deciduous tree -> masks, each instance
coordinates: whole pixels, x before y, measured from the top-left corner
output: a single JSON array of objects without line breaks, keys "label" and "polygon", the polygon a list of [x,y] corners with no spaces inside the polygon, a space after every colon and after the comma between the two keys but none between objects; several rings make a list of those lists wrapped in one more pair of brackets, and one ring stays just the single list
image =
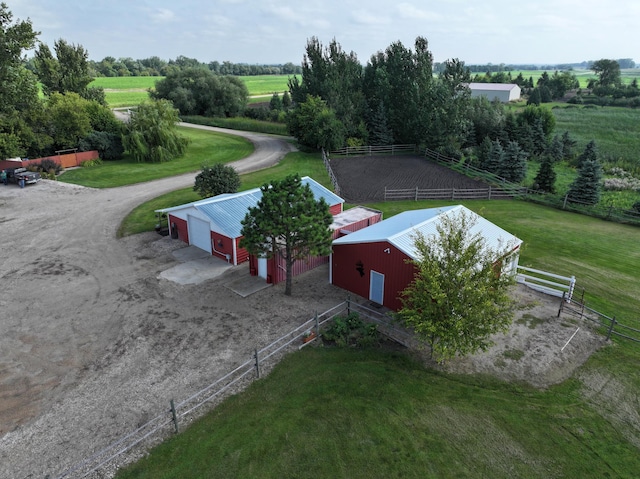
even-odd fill
[{"label": "deciduous tree", "polygon": [[177,132],[178,112],[168,100],[151,100],[139,105],[131,116],[124,138],[125,149],[139,162],[162,162],[169,161],[182,155],[185,151],[189,140]]},{"label": "deciduous tree", "polygon": [[437,234],[427,237],[417,234],[415,241],[419,259],[412,261],[416,268],[415,280],[401,293],[402,307],[398,313],[399,318],[408,326],[414,330],[418,338],[430,347],[432,356],[440,362],[458,355],[471,354],[479,350],[485,350],[491,345],[490,336],[495,333],[506,331],[511,323],[513,315],[512,301],[509,295],[509,287],[514,279],[498,272],[500,260],[511,252],[513,245],[506,245],[500,250],[491,250],[480,234],[472,234],[471,230],[476,221],[476,216],[461,213],[443,216],[437,227]]},{"label": "deciduous tree", "polygon": [[237,192],[240,185],[240,177],[236,170],[231,166],[220,164],[215,164],[212,166],[203,166],[201,172],[195,177],[195,184],[193,189],[203,198],[211,197],[225,193],[233,193]]},{"label": "deciduous tree", "polygon": [[285,295],[291,295],[292,283],[292,267],[295,261],[303,259],[311,255],[328,255],[331,250],[332,233],[329,227],[333,221],[327,203],[322,199],[316,200],[310,187],[302,184],[300,176],[295,174],[270,184],[266,183],[261,186],[262,197],[255,207],[251,207],[242,223],[242,239],[239,246],[246,248],[253,255],[272,257],[277,254],[282,256],[286,264],[286,276]]}]

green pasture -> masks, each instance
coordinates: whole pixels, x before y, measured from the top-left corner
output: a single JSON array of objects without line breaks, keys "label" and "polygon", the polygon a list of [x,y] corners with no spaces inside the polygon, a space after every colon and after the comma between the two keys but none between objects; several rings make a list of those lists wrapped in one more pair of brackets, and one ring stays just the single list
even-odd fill
[{"label": "green pasture", "polygon": [[[581,88],[586,88],[590,79],[596,79],[597,75],[592,70],[580,69],[575,69],[570,71],[578,79]],[[541,77],[545,70],[513,70],[510,72],[513,79],[515,79],[520,72],[526,80],[531,77],[535,86],[539,78]],[[621,69],[621,77],[623,84],[630,84],[635,79],[640,80],[640,69],[637,68],[633,69]],[[553,75],[556,70],[546,70],[549,75]],[[473,73],[474,76],[477,73]]]},{"label": "green pasture", "polygon": [[[153,76],[127,77],[97,77],[89,86],[94,87],[100,87],[104,88],[107,102],[110,107],[115,108],[130,106],[134,106],[148,99],[148,90],[155,88],[155,83],[165,77]],[[281,94],[288,89],[288,80],[291,75],[260,75],[256,76],[246,76],[240,77],[245,83],[248,89],[250,97],[250,102],[256,102],[269,101],[273,92]]]},{"label": "green pasture", "polygon": [[196,172],[205,164],[225,163],[243,158],[252,153],[254,148],[252,143],[242,137],[184,127],[180,127],[180,133],[191,140],[187,150],[183,157],[170,162],[150,164],[137,162],[127,156],[123,160],[113,161],[105,161],[100,165],[69,170],[59,177],[61,181],[97,188],[115,187],[144,182],[190,172]]}]

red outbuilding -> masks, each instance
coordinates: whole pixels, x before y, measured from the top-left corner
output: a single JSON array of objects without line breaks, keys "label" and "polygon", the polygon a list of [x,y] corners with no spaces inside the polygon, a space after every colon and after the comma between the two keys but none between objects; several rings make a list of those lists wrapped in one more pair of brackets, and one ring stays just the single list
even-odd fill
[{"label": "red outbuilding", "polygon": [[[343,211],[334,215],[330,228],[333,232],[333,239],[339,238],[379,222],[382,220],[382,212],[362,206],[358,206]],[[254,255],[250,255],[249,260],[251,275],[258,276],[264,278],[266,282],[276,284],[286,280],[286,263],[280,254],[270,258],[259,258]],[[293,265],[292,276],[296,276],[328,262],[329,256],[315,256],[295,261]]]},{"label": "red outbuilding", "polygon": [[[235,265],[248,260],[249,255],[245,248],[240,248],[242,222],[251,207],[256,207],[262,196],[260,188],[253,189],[231,194],[224,194],[178,206],[156,210],[156,214],[166,214],[171,236],[202,249]],[[344,200],[311,178],[304,176],[301,180],[302,185],[308,185],[313,193],[316,200],[323,198],[329,206],[332,215],[336,215],[342,211]]]},{"label": "red outbuilding", "polygon": [[474,235],[478,233],[483,237],[488,247],[495,251],[503,251],[507,246],[510,252],[503,258],[496,258],[496,262],[501,262],[503,274],[515,274],[517,269],[521,240],[461,205],[437,208],[406,211],[371,226],[334,240],[333,245],[333,252],[330,258],[330,282],[335,285],[396,311],[401,309],[400,294],[412,282],[416,272],[415,266],[409,261],[419,259],[415,243],[416,233],[421,233],[425,239],[437,234],[437,227],[443,215],[453,215],[462,212],[476,220],[469,234]]}]

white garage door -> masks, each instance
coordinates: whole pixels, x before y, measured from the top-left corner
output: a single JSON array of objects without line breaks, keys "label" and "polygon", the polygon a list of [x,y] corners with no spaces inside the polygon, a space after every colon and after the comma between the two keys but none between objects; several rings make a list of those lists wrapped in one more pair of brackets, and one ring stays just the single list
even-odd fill
[{"label": "white garage door", "polygon": [[193,216],[188,215],[188,227],[189,241],[191,245],[193,245],[210,253],[212,252],[211,245],[211,232],[209,223]]}]

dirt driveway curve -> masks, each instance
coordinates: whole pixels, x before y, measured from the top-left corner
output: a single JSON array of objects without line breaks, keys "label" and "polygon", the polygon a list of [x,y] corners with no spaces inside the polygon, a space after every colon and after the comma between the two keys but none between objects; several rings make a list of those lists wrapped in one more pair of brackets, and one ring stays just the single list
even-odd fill
[{"label": "dirt driveway curve", "polygon": [[[141,184],[101,190],[42,180],[40,184],[22,189],[0,185],[0,243],[3,247],[0,268],[0,478],[52,477],[103,447],[165,408],[170,398],[183,398],[219,377],[247,359],[256,346],[262,346],[313,315],[312,305],[329,308],[344,298],[344,293],[326,284],[326,278],[315,288],[313,278],[301,279],[294,297],[285,299],[277,286],[243,299],[223,287],[224,278],[185,286],[159,278],[159,273],[177,264],[170,251],[184,245],[151,232],[118,240],[115,233],[121,220],[137,205],[163,193],[194,184],[194,173]],[[255,153],[233,164],[241,173],[273,165],[294,148],[286,141],[263,135],[236,132],[255,142]],[[223,276],[245,274],[247,265],[229,269]]]}]

